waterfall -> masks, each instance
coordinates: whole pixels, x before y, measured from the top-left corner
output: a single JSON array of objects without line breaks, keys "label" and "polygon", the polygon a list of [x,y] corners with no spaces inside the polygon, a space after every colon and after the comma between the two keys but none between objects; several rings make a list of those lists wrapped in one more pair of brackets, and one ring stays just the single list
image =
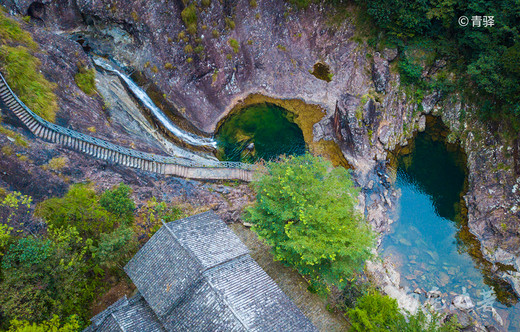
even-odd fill
[{"label": "waterfall", "polygon": [[137,99],[152,113],[154,117],[174,135],[183,141],[193,146],[211,147],[216,149],[217,145],[215,140],[211,138],[206,138],[185,131],[175,125],[153,102],[143,89],[142,89],[125,74],[122,73],[106,60],[102,58],[93,56],[93,60],[96,65],[108,71],[116,74],[125,82],[127,86]]}]

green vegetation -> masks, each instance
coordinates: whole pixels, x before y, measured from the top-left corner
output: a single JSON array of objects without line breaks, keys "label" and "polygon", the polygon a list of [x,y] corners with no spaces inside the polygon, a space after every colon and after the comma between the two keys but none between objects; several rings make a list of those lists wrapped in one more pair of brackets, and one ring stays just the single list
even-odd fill
[{"label": "green vegetation", "polygon": [[238,53],[239,51],[239,45],[238,41],[234,39],[230,39],[228,42],[229,44],[232,48],[234,52],[234,53]]},{"label": "green vegetation", "polygon": [[19,23],[12,19],[7,17],[5,13],[0,10],[0,37],[3,44],[0,48],[0,67],[12,89],[16,92],[19,98],[31,109],[37,114],[50,121],[54,121],[56,112],[58,107],[56,95],[53,92],[55,85],[46,80],[40,72],[41,61],[30,53],[37,50],[37,45],[32,39],[31,35],[20,27]]},{"label": "green vegetation", "polygon": [[45,165],[42,166],[43,169],[48,170],[59,171],[64,168],[68,164],[69,160],[67,157],[54,157]]},{"label": "green vegetation", "polygon": [[253,229],[271,246],[276,259],[297,268],[300,273],[310,278],[313,286],[319,290],[327,290],[331,285],[342,289],[346,284],[346,279],[362,268],[366,259],[370,257],[374,239],[374,234],[355,207],[359,190],[354,186],[349,172],[342,167],[334,168],[331,163],[321,158],[307,154],[303,156],[284,158],[279,162],[267,162],[267,173],[252,183],[257,193],[257,200],[254,206],[248,209],[244,219],[253,224]]},{"label": "green vegetation", "polygon": [[389,331],[394,332],[453,332],[458,331],[458,326],[456,318],[449,321],[441,325],[441,316],[436,313],[430,313],[431,317],[430,319],[423,311],[419,310],[416,314],[408,316],[408,319],[401,313],[395,299],[382,295],[376,291],[369,291],[359,298],[355,307],[349,310],[347,314],[353,331],[364,332],[385,332]]},{"label": "green vegetation", "polygon": [[76,83],[80,89],[88,95],[92,95],[96,92],[95,73],[95,68],[88,69],[81,62],[78,66],[78,72],[74,78]]},{"label": "green vegetation", "polygon": [[[431,1],[413,0],[356,0],[360,10],[356,24],[362,30],[367,30],[364,36],[368,44],[379,51],[386,47],[398,48],[398,69],[404,85],[413,85],[419,97],[432,90],[440,90],[444,95],[456,91],[461,92],[462,101],[479,106],[477,114],[481,120],[501,125],[509,132],[516,133],[520,132],[520,32],[517,27],[520,20],[520,2],[512,0],[485,1],[469,0]],[[331,5],[331,19],[346,18],[341,13],[347,13],[347,2],[339,0],[286,0],[299,8],[306,8],[312,3],[321,2]],[[469,26],[461,27],[457,19],[463,16],[469,17]],[[485,26],[484,20],[493,16],[494,26]],[[473,26],[472,17],[480,17],[480,26]],[[435,70],[430,70],[440,63],[446,63]],[[431,74],[424,77],[420,75],[427,70]],[[361,41],[360,36],[354,37]]]},{"label": "green vegetation", "polygon": [[309,72],[317,78],[323,80],[327,82],[331,82],[333,75],[331,71],[330,72],[330,67],[326,64],[321,62],[317,62],[313,67],[313,70]]},{"label": "green vegetation", "polygon": [[[0,234],[1,253],[0,310],[3,319],[0,328],[9,329],[8,322],[11,322],[10,331],[77,330],[87,324],[90,317],[90,306],[93,301],[105,287],[104,280],[123,277],[121,268],[136,251],[138,246],[136,235],[131,226],[134,219],[135,204],[130,197],[131,191],[129,187],[121,185],[98,195],[89,184],[72,185],[64,198],[52,198],[42,202],[36,208],[36,215],[44,219],[48,226],[46,234],[37,236],[32,235],[24,237],[19,233],[13,234],[9,228],[2,227]],[[31,198],[17,193],[11,193],[4,198],[2,204],[9,207],[31,205]],[[15,224],[19,221],[16,214],[11,214],[7,221]],[[55,317],[70,318],[61,321]]]},{"label": "green vegetation", "polygon": [[70,332],[78,331],[80,328],[80,326],[76,316],[72,316],[67,319],[66,322],[62,323],[59,317],[55,315],[51,319],[47,321],[43,321],[41,324],[31,323],[27,321],[11,320],[10,325],[9,332]]},{"label": "green vegetation", "polygon": [[194,3],[191,4],[185,7],[181,14],[182,19],[187,30],[191,35],[196,35],[197,31],[197,23],[198,19],[197,14],[197,9]]},{"label": "green vegetation", "polygon": [[[406,83],[413,83],[422,88],[451,89],[462,91],[465,98],[481,106],[478,114],[482,120],[499,122],[517,133],[520,129],[520,65],[518,61],[520,57],[520,32],[516,27],[520,17],[520,3],[509,0],[502,0],[491,2],[467,1],[458,0],[425,2],[419,1],[387,0],[383,1],[369,0],[359,0],[379,28],[386,33],[388,42],[396,45],[404,56],[399,66],[400,73],[404,76]],[[423,69],[410,61],[411,49],[424,45],[435,60],[446,60],[447,70],[457,75],[450,81],[443,76],[433,80],[420,78],[419,72]],[[483,20],[480,27],[472,25],[471,18],[494,16],[494,26],[485,27]],[[462,16],[469,16],[470,24],[464,28],[459,25],[458,20]]]}]

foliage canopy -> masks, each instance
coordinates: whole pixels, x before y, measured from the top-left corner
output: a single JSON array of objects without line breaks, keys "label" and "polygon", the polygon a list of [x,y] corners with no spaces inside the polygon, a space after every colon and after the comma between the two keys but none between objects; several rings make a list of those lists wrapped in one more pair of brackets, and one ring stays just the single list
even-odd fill
[{"label": "foliage canopy", "polygon": [[345,284],[346,278],[363,267],[364,261],[369,258],[374,238],[373,232],[356,209],[358,190],[355,186],[348,171],[341,167],[334,168],[331,163],[321,158],[308,155],[284,158],[279,162],[267,162],[267,173],[252,183],[258,195],[255,205],[247,210],[246,219],[253,224],[253,229],[271,246],[276,258],[297,268],[299,272],[310,277],[316,285],[330,284],[341,288]]}]

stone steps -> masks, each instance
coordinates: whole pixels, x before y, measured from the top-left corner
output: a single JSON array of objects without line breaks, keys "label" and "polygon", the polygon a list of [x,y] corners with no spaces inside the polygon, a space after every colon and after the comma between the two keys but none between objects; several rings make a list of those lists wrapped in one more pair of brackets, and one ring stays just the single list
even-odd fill
[{"label": "stone steps", "polygon": [[0,100],[34,135],[48,141],[63,145],[91,156],[125,166],[139,169],[145,171],[188,178],[205,179],[222,179],[251,181],[253,172],[247,164],[235,163],[234,167],[230,167],[231,163],[222,163],[220,167],[202,165],[192,166],[177,164],[172,156],[172,162],[158,162],[157,158],[164,161],[163,157],[125,148],[52,124],[42,119],[27,108],[10,89],[0,72]]}]

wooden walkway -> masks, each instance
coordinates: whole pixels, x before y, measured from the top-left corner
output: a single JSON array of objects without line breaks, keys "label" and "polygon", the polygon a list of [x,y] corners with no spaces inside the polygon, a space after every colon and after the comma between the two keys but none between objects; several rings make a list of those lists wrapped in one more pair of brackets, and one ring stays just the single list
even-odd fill
[{"label": "wooden walkway", "polygon": [[48,141],[66,146],[74,150],[82,152],[97,158],[113,162],[121,165],[140,169],[144,171],[195,179],[222,180],[234,180],[251,181],[254,173],[254,165],[242,163],[213,161],[201,162],[178,157],[165,156],[147,153],[123,147],[79,132],[56,125],[45,120],[30,110],[16,95],[9,86],[0,72],[0,98],[3,107],[13,112],[34,135]]}]

